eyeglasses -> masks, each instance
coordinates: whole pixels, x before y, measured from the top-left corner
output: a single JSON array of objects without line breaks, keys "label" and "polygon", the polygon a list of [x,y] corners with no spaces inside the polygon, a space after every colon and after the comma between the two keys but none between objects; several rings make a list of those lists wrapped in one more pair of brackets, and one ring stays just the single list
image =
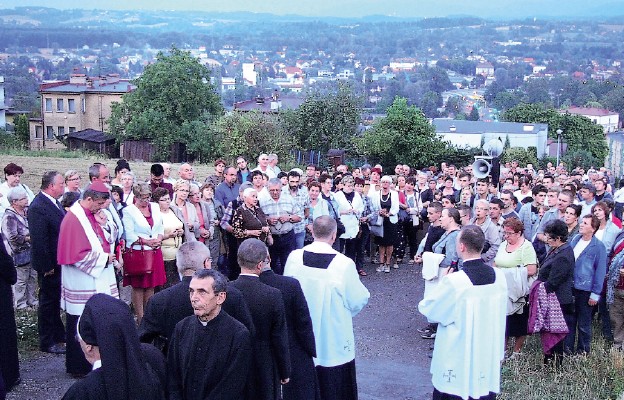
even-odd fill
[{"label": "eyeglasses", "polygon": [[150,199],[151,198],[151,194],[145,194],[147,195],[142,195],[138,196],[139,199],[145,201]]},{"label": "eyeglasses", "polygon": [[515,232],[503,231],[503,236],[509,236],[513,235],[517,233],[518,233],[520,232]]},{"label": "eyeglasses", "polygon": [[159,202],[169,202],[172,200],[168,197],[164,198],[159,199]]},{"label": "eyeglasses", "polygon": [[178,192],[181,192],[190,193],[190,190],[186,189],[179,189]]}]

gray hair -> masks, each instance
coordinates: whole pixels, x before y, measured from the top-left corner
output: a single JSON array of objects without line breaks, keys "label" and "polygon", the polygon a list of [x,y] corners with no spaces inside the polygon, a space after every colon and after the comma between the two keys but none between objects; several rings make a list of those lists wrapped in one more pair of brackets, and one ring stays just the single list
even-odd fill
[{"label": "gray hair", "polygon": [[10,189],[7,195],[7,199],[9,203],[28,197],[26,190],[21,186],[17,186]]},{"label": "gray hair", "polygon": [[215,294],[222,293],[227,293],[227,279],[224,275],[219,272],[215,270],[209,269],[200,269],[195,272],[192,279],[200,279],[213,278],[213,282],[212,289]]},{"label": "gray hair", "polygon": [[138,182],[133,185],[133,189],[132,189],[134,196],[138,198],[139,197],[143,194],[150,194],[152,193],[151,188],[149,184],[144,182]]},{"label": "gray hair", "polygon": [[337,232],[337,223],[332,217],[328,216],[320,216],[314,220],[312,229],[314,238],[323,239],[331,239],[333,235]]},{"label": "gray hair", "polygon": [[349,175],[345,175],[342,179],[341,183],[342,182],[344,184],[351,184],[355,182],[353,176]]},{"label": "gray hair", "polygon": [[271,178],[268,182],[268,186],[283,186],[281,180],[277,178]]},{"label": "gray hair", "polygon": [[388,175],[384,175],[380,180],[380,182],[387,182],[392,183],[393,181],[392,177]]},{"label": "gray hair", "polygon": [[255,189],[251,188],[246,188],[243,192],[243,197],[246,198],[252,194],[252,192],[258,192]]},{"label": "gray hair", "polygon": [[59,172],[55,171],[47,171],[43,173],[42,178],[41,190],[43,190],[47,189],[51,186],[54,185],[54,181],[57,175],[61,175]]},{"label": "gray hair", "polygon": [[267,258],[268,250],[265,244],[258,239],[250,238],[243,241],[239,247],[237,255],[238,262],[241,268],[247,270],[252,270],[261,262]]},{"label": "gray hair", "polygon": [[182,244],[179,248],[176,254],[176,264],[179,275],[183,275],[187,271],[198,271],[204,269],[204,262],[210,255],[209,249],[202,243],[198,241],[190,241]]}]

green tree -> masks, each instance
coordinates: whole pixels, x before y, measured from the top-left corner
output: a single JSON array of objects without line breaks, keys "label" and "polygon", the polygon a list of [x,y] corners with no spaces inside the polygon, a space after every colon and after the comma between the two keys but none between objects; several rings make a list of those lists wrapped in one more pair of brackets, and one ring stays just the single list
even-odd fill
[{"label": "green tree", "polygon": [[171,145],[177,142],[186,144],[190,148],[197,147],[191,142],[199,136],[209,132],[209,125],[215,117],[221,115],[223,110],[218,96],[210,83],[210,71],[188,52],[172,47],[168,54],[159,53],[156,58],[156,62],[146,67],[142,76],[135,81],[137,89],[123,96],[122,103],[115,103],[112,108],[112,114],[109,120],[110,132],[120,142],[127,139],[147,139],[157,146],[157,159],[168,159],[170,155]]},{"label": "green tree", "polygon": [[603,130],[601,126],[594,123],[586,117],[575,115],[571,115],[567,113],[561,114],[556,110],[552,108],[547,108],[541,104],[521,104],[504,112],[501,117],[505,121],[511,122],[534,123],[543,123],[548,124],[549,130],[549,138],[557,140],[556,129],[562,129],[562,137],[567,144],[567,152],[573,152],[584,150],[588,150],[594,158],[604,161],[609,151]]},{"label": "green tree", "polygon": [[473,106],[470,113],[468,114],[467,119],[467,120],[472,121],[478,121],[480,117],[479,114],[478,108],[475,106]]},{"label": "green tree", "polygon": [[21,143],[28,147],[30,138],[28,117],[22,113],[15,118],[15,135]]},{"label": "green tree", "polygon": [[292,134],[296,147],[303,150],[319,150],[323,153],[332,148],[352,149],[352,141],[356,133],[360,118],[363,98],[356,96],[348,83],[340,83],[337,87],[324,92],[318,91],[310,94],[298,109],[287,111],[281,114],[285,128]]},{"label": "green tree", "polygon": [[525,165],[531,162],[534,166],[538,165],[538,160],[533,152],[522,147],[511,147],[505,149],[501,156],[501,163],[510,162],[516,160],[522,165]]},{"label": "green tree", "polygon": [[379,162],[383,165],[394,165],[400,162],[421,168],[439,163],[447,151],[446,144],[436,134],[435,129],[420,110],[413,106],[408,106],[406,98],[396,98],[393,103],[387,110],[387,116],[374,125],[355,141],[360,154],[365,155],[375,162]]},{"label": "green tree", "polygon": [[240,154],[248,159],[255,159],[259,153],[276,153],[280,159],[280,163],[286,163],[290,156],[289,152],[292,148],[292,137],[288,132],[283,122],[277,114],[267,114],[257,111],[251,112],[236,112],[223,116],[217,120],[213,126],[214,150],[214,156],[222,157],[233,162]]}]

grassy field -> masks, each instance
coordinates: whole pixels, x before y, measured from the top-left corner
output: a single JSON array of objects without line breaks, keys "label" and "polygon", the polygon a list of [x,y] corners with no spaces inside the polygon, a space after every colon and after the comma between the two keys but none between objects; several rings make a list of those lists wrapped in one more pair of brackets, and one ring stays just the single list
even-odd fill
[{"label": "grassy field", "polygon": [[611,345],[604,341],[600,334],[599,325],[594,325],[591,352],[588,356],[575,356],[564,358],[561,368],[544,367],[539,335],[528,337],[522,356],[503,363],[501,393],[497,398],[501,400],[592,400],[621,399],[624,388],[624,356],[622,352],[611,349]]},{"label": "grassy field", "polygon": [[[38,192],[41,184],[41,177],[44,171],[49,170],[56,170],[62,173],[70,169],[75,169],[83,172],[82,177],[84,186],[88,181],[88,168],[95,162],[100,162],[105,164],[109,167],[111,175],[114,177],[114,170],[117,160],[115,159],[105,159],[90,155],[82,155],[78,158],[64,158],[44,156],[40,157],[15,155],[0,154],[0,169],[4,168],[8,163],[13,162],[20,166],[25,170],[21,180],[36,193]],[[149,178],[149,170],[152,163],[140,162],[132,162],[131,160],[130,165],[132,170],[141,181]],[[212,173],[214,169],[211,165],[201,164],[194,165],[196,180],[202,183],[208,175]],[[177,178],[177,170],[180,164],[172,164],[172,178]],[[4,181],[4,174],[2,173],[2,181]]]}]

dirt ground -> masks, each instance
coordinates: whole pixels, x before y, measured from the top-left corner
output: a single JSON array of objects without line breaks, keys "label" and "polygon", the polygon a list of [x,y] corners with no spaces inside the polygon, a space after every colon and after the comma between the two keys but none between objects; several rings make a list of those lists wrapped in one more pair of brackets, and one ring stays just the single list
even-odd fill
[{"label": "dirt ground", "polygon": [[[417,304],[423,294],[423,284],[417,267],[405,266],[388,274],[374,272],[373,266],[366,266],[369,276],[361,278],[371,293],[370,302],[354,320],[356,344],[356,365],[360,400],[423,400],[431,398],[431,378],[429,372],[430,359],[426,356],[433,341],[421,339],[416,329],[427,322],[417,311]],[[35,353],[33,357],[21,363],[22,383],[8,395],[7,400],[36,400],[59,399],[75,380],[65,373],[64,356],[58,356],[41,353]]]}]

